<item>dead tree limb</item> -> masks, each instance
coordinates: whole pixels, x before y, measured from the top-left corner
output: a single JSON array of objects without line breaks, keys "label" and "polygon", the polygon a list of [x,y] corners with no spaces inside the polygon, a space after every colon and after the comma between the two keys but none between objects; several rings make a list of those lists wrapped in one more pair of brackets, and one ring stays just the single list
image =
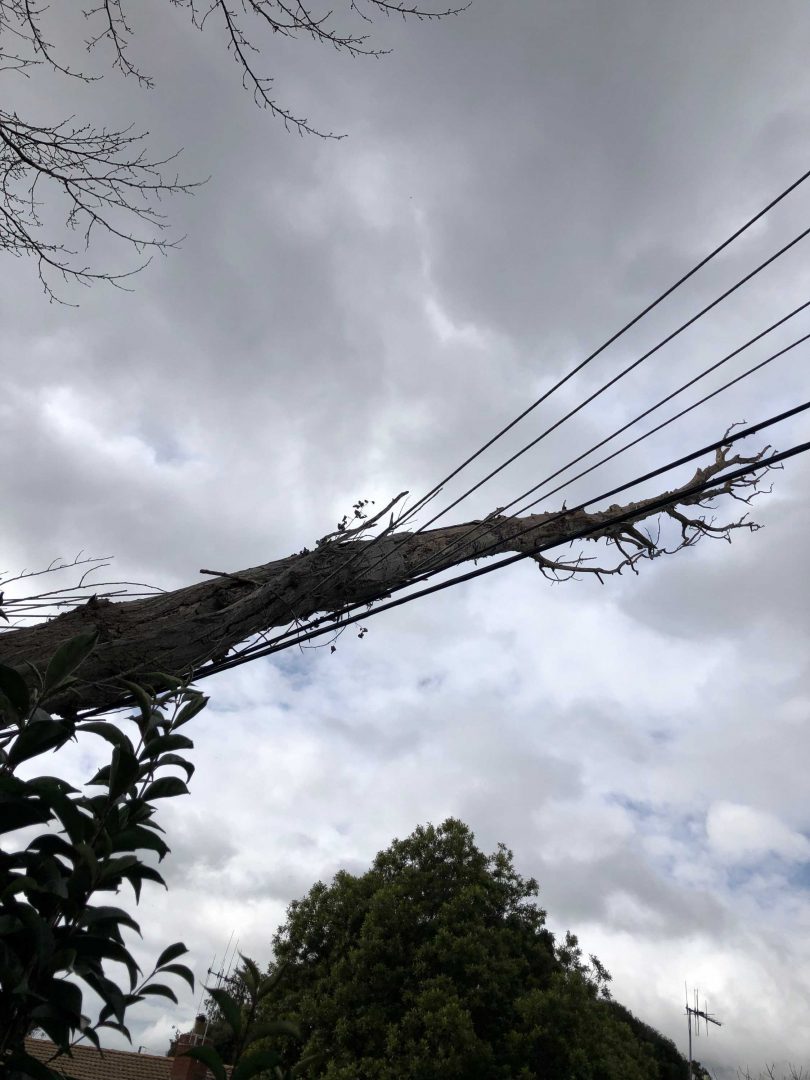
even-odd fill
[{"label": "dead tree limb", "polygon": [[[85,629],[96,628],[100,634],[97,650],[81,669],[82,680],[55,707],[65,713],[111,705],[121,698],[121,678],[135,680],[151,671],[185,676],[258,634],[355,604],[372,603],[429,571],[438,572],[493,555],[532,551],[541,545],[570,543],[582,530],[609,523],[595,535],[619,556],[596,566],[579,552],[554,560],[545,555],[535,557],[544,574],[560,579],[588,572],[601,577],[628,568],[637,572],[639,563],[687,547],[706,536],[727,539],[736,528],[757,529],[745,516],[720,526],[713,518],[713,500],[724,495],[747,503],[757,492],[757,473],[729,483],[721,474],[730,467],[757,462],[765,454],[744,458],[720,449],[712,463],[696,472],[685,485],[646,499],[589,513],[579,510],[514,517],[497,517],[414,533],[387,531],[384,536],[366,540],[353,529],[332,533],[315,548],[168,592],[117,602],[95,596],[81,606],[37,625],[9,629],[0,636],[0,661],[24,671],[27,662],[42,668],[60,643]],[[672,518],[680,536],[670,549],[661,541],[660,526],[642,532],[641,524]],[[711,483],[700,495],[685,495],[695,484]],[[625,517],[620,527],[611,524],[619,512]],[[668,500],[662,514],[661,498]]]}]

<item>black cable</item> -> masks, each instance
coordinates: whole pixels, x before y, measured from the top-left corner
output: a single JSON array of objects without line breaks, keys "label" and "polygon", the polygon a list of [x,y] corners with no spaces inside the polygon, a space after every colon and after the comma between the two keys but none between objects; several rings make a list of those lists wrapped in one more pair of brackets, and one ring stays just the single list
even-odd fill
[{"label": "black cable", "polygon": [[[438,494],[446,484],[542,403],[688,280],[801,184],[810,177],[809,169],[677,281],[542,395],[533,403],[435,486],[398,520],[397,527],[402,527],[425,505]],[[417,529],[417,534],[422,532],[539,442],[655,353],[810,233],[810,227],[666,338],[545,431]],[[384,529],[369,542],[378,543],[390,530]]]},{"label": "black cable", "polygon": [[[810,299],[710,366],[622,426],[494,512],[499,516],[605,445],[716,370],[780,326],[810,306]],[[749,377],[809,339],[810,334],[806,334],[729,381],[620,448],[537,498],[509,516],[518,517],[544,500],[559,492],[644,440],[652,436],[742,380]],[[461,546],[486,527],[488,518],[474,524],[458,538],[455,546]],[[430,556],[423,565],[427,573],[435,559]]]},{"label": "black cable", "polygon": [[459,496],[426,522],[417,532],[423,531],[527,452],[614,385],[705,315],[802,240],[810,234],[810,227],[808,227],[731,287],[668,335],[657,344],[603,385],[574,408],[511,456],[504,462]]},{"label": "black cable", "polygon": [[563,488],[583,477],[627,450],[637,445],[725,391],[810,339],[810,332],[784,348],[743,372],[674,415],[576,475],[550,491],[545,493],[510,516],[518,517],[549,497],[560,492]]},{"label": "black cable", "polygon": [[[619,514],[576,532],[563,540],[550,541],[526,552],[518,553],[489,566],[481,567],[411,594],[391,601],[371,611],[346,618],[338,624],[315,629],[291,642],[268,646],[230,662],[226,661],[216,667],[204,668],[195,675],[195,681],[259,658],[281,651],[289,647],[347,626],[425,596],[441,591],[454,585],[480,577],[551,549],[561,544],[583,539],[634,518],[633,512]],[[720,475],[681,491],[679,496],[686,498],[712,488],[719,483],[726,483],[770,467],[810,449],[809,441],[755,463],[742,467],[731,473]],[[665,496],[645,507],[651,514],[672,504],[672,496]]]},{"label": "black cable", "polygon": [[402,525],[412,517],[451,480],[579,372],[693,276],[810,177],[809,169],[751,218],[633,318],[584,359],[488,441],[451,472],[416,503],[402,520]]},{"label": "black cable", "polygon": [[[202,668],[194,677],[199,679],[277,652],[360,621],[418,598],[435,593],[456,584],[473,579],[560,545],[601,532],[632,517],[634,512],[623,512],[560,540],[549,541],[526,552],[517,553],[487,567],[482,567],[383,604],[371,610],[352,615],[347,613],[360,605],[351,605],[344,610],[314,621],[291,640],[277,639],[232,659]],[[808,410],[810,405],[808,401],[690,453],[577,505],[551,516],[544,524],[548,525],[581,511],[593,503],[603,501],[638,485]],[[699,492],[763,469],[810,449],[810,442],[745,466],[733,473],[717,476],[679,492],[679,501]],[[645,509],[651,514],[672,504],[672,495],[668,494],[649,504]],[[411,579],[394,589],[387,590],[386,595],[410,587],[421,579]],[[533,524],[518,533],[513,540],[536,528]],[[328,625],[320,625],[328,620]]]}]

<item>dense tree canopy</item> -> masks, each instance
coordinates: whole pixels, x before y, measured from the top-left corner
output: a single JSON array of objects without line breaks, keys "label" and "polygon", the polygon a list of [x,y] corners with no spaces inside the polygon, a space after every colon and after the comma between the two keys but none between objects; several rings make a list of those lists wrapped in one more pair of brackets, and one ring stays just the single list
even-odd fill
[{"label": "dense tree canopy", "polygon": [[686,1074],[686,1063],[671,1043],[610,1000],[607,985],[610,977],[595,957],[586,964],[573,934],[558,942],[545,925],[545,913],[536,903],[538,884],[517,874],[510,851],[501,844],[493,855],[478,850],[471,832],[461,821],[449,819],[440,826],[420,827],[406,840],[395,840],[362,876],[340,872],[330,886],[318,882],[303,899],[291,903],[286,921],[273,940],[277,962],[285,971],[266,1007],[275,1015],[298,1015],[308,1038],[306,1052],[324,1053],[318,1074],[331,1080],[563,1080],[669,1080]]}]

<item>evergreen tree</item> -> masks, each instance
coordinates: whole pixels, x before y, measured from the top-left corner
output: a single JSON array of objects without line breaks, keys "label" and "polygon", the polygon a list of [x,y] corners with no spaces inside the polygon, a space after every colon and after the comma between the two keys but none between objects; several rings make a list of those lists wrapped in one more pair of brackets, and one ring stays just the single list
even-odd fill
[{"label": "evergreen tree", "polygon": [[265,1007],[275,1016],[298,1016],[306,1039],[305,1053],[323,1055],[314,1074],[333,1080],[620,1080],[675,1080],[665,1063],[678,1060],[685,1076],[686,1064],[673,1045],[609,1000],[608,974],[594,956],[586,964],[574,934],[557,943],[545,924],[545,912],[537,905],[538,882],[522,878],[514,868],[512,852],[502,845],[491,856],[480,852],[467,825],[450,818],[438,827],[424,826],[377,855],[369,871],[359,876],[340,871],[330,886],[318,882],[304,898],[289,905],[287,919],[274,938],[276,965],[283,973]]}]

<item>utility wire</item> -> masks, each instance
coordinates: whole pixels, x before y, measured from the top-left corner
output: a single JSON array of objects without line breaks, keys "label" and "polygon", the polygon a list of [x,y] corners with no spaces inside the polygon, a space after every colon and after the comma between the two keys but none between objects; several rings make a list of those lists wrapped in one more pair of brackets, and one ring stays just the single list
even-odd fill
[{"label": "utility wire", "polygon": [[639,366],[722,302],[810,234],[810,226],[776,252],[664,338],[654,346],[591,394],[557,421],[491,471],[481,480],[469,488],[426,522],[418,531],[424,530],[527,452]]},{"label": "utility wire", "polygon": [[[528,551],[515,554],[488,566],[476,569],[380,605],[372,610],[352,615],[348,613],[359,605],[353,605],[303,626],[293,640],[272,639],[267,644],[242,653],[237,657],[204,667],[194,677],[203,678],[329,633],[414,600],[495,571],[557,546],[603,532],[634,517],[633,511],[616,514],[565,538],[545,542]],[[690,453],[577,505],[549,517],[543,524],[549,525],[584,509],[593,503],[603,501],[647,481],[799,414],[810,408],[808,401]],[[770,467],[810,449],[810,441],[745,466],[731,473],[719,475],[680,491],[678,501],[725,483]],[[651,514],[673,504],[673,499],[670,493],[650,503],[644,508]],[[386,591],[387,595],[416,584],[420,579],[412,579]],[[537,527],[532,524],[511,539],[516,540]]]},{"label": "utility wire", "polygon": [[[486,527],[491,517],[500,516],[611,441],[737,356],[751,346],[810,306],[808,300],[670,393],[601,440],[479,522],[473,523],[468,531],[457,539],[456,546],[461,546]],[[634,446],[652,436],[739,382],[744,380],[810,339],[810,334],[806,334],[758,363],[669,418],[577,474],[541,495],[509,516],[518,517],[544,500],[559,492]],[[424,563],[427,573],[435,559],[430,556]]]},{"label": "utility wire", "polygon": [[[725,291],[674,330],[654,346],[591,394],[553,424],[547,428],[539,435],[513,454],[504,462],[491,471],[481,480],[469,488],[418,528],[413,535],[417,535],[422,533],[452,509],[519,458],[542,441],[549,435],[560,427],[568,420],[581,411],[589,404],[626,376],[700,319],[774,262],[810,234],[810,226],[800,233]],[[584,366],[587,361],[584,361],[565,378],[556,384],[525,413],[521,415],[520,419],[549,396],[573,375]],[[702,266],[712,257],[755,221],[755,217],[719,248],[704,260],[698,267]],[[369,571],[373,570],[386,558],[397,552],[398,546],[393,551],[379,559],[368,568]],[[391,529],[386,529],[368,542],[376,545],[383,537],[389,533]],[[396,524],[401,527],[415,511],[415,506]],[[803,305],[780,321],[785,321],[793,315],[798,313],[805,305]],[[753,339],[751,343],[780,324],[776,324]],[[430,498],[442,487],[440,486],[429,493]],[[337,571],[333,571],[322,584],[331,579]],[[771,203],[765,210],[761,211],[759,216],[766,212],[775,203]],[[292,623],[287,633],[295,633]],[[611,341],[615,340],[624,331],[620,331]],[[407,543],[408,539],[403,539],[400,545]],[[359,553],[353,557],[355,561],[360,557]],[[486,445],[491,445],[495,438]],[[670,291],[677,287],[677,283]],[[639,315],[635,321],[643,316]],[[464,466],[461,466],[454,475]],[[341,570],[347,569],[344,565]],[[508,429],[504,429],[501,435]],[[368,553],[364,550],[363,555]]]},{"label": "utility wire", "polygon": [[[757,275],[810,234],[810,227],[808,227],[708,304],[611,379],[604,384],[544,431],[454,500],[417,529],[415,534],[420,534],[466,498],[540,442],[653,355]],[[383,559],[379,560],[368,569],[373,570]]]},{"label": "utility wire", "polygon": [[[421,509],[441,492],[444,486],[540,405],[692,277],[810,177],[810,169],[786,188],[620,329],[552,386],[515,418],[439,482],[397,521],[397,526],[401,528]],[[464,499],[530,449],[582,408],[658,350],[777,258],[810,232],[808,229],[693,318],[588,399],[474,486],[415,531],[421,533]],[[391,532],[391,528],[383,530],[369,542],[377,543]]]},{"label": "utility wire", "polygon": [[[562,540],[549,541],[526,552],[518,553],[489,566],[481,567],[440,583],[388,602],[371,611],[348,617],[337,624],[314,629],[291,642],[267,646],[248,655],[242,655],[231,662],[225,661],[219,665],[204,668],[195,674],[195,681],[245,663],[283,650],[289,647],[344,627],[431,594],[436,593],[460,583],[480,577],[551,549],[563,543],[568,543],[591,536],[628,521],[634,517],[633,512],[627,512],[604,519],[600,522],[582,529]],[[744,466],[730,473],[719,475],[679,492],[681,499],[710,490],[718,484],[740,479],[755,472],[772,467],[781,462],[810,450],[810,440],[755,463]],[[664,496],[645,507],[649,512],[654,513],[672,504],[672,496]],[[636,482],[656,474],[652,473]]]},{"label": "utility wire", "polygon": [[713,250],[620,329],[554,384],[529,406],[439,482],[415,504],[402,520],[403,524],[412,517],[450,481],[520,422],[554,393],[659,305],[776,206],[810,177],[810,169],[786,188]]}]

